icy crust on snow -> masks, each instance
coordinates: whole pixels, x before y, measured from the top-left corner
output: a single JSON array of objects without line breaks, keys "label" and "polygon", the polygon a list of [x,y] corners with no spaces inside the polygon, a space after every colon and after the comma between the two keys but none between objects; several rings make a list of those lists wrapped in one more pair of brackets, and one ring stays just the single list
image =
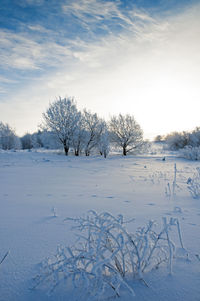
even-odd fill
[{"label": "icy crust on snow", "polygon": [[[0,262],[8,251],[10,252],[0,266],[0,301],[51,300],[84,300],[80,291],[66,288],[64,282],[50,295],[42,288],[30,290],[33,286],[32,278],[38,273],[40,263],[47,257],[55,256],[58,245],[68,246],[75,243],[76,237],[71,229],[72,223],[63,222],[65,218],[81,216],[91,209],[97,212],[109,212],[115,215],[121,214],[128,219],[134,218],[134,222],[127,225],[129,231],[135,232],[138,227],[146,225],[149,220],[156,220],[160,224],[162,217],[171,218],[178,218],[182,232],[182,237],[184,248],[178,243],[173,264],[173,273],[169,276],[168,269],[164,266],[145,274],[144,278],[149,287],[138,281],[129,284],[134,286],[135,297],[131,297],[127,290],[121,291],[121,301],[135,300],[140,301],[150,300],[195,301],[199,300],[200,290],[200,263],[199,259],[200,249],[200,199],[194,199],[189,191],[187,182],[195,173],[200,163],[177,158],[170,154],[131,156],[124,157],[117,155],[109,156],[106,160],[101,157],[68,157],[48,152],[17,152],[0,152],[0,236],[1,240],[0,255]],[[175,176],[175,163],[176,165],[176,179]]]}]

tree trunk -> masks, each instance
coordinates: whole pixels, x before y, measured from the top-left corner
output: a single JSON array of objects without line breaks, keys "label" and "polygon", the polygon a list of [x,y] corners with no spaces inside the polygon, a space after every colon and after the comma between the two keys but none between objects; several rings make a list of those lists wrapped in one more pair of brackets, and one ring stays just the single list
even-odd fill
[{"label": "tree trunk", "polygon": [[90,153],[89,150],[85,150],[85,155],[88,156],[89,156]]},{"label": "tree trunk", "polygon": [[127,154],[126,146],[123,146],[123,155],[126,156]]},{"label": "tree trunk", "polygon": [[75,156],[79,156],[79,150],[75,150]]},{"label": "tree trunk", "polygon": [[69,148],[66,144],[67,143],[64,143],[64,147],[65,155],[68,156]]}]

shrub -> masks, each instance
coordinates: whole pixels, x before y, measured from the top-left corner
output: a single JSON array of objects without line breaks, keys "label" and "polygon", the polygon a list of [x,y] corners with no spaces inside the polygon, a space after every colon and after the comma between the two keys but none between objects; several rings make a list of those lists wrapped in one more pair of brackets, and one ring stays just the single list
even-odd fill
[{"label": "shrub", "polygon": [[172,150],[176,150],[184,148],[187,144],[188,146],[188,133],[186,132],[178,133],[180,132],[174,132],[170,134],[168,134],[165,138],[165,140],[167,144],[169,149]]},{"label": "shrub", "polygon": [[193,176],[193,178],[188,178],[187,182],[189,191],[194,199],[196,199],[200,198],[200,168],[198,167],[196,168],[196,172]]},{"label": "shrub", "polygon": [[114,293],[114,296],[120,296],[120,288],[124,287],[134,296],[134,291],[129,283],[135,279],[141,280],[147,285],[143,277],[144,273],[150,271],[154,268],[158,268],[164,262],[168,263],[171,273],[172,267],[172,260],[175,248],[169,236],[169,231],[172,226],[177,226],[181,245],[182,246],[180,231],[178,220],[171,218],[168,223],[167,218],[163,218],[163,224],[161,230],[156,233],[155,224],[152,220],[144,227],[138,229],[135,234],[129,233],[125,226],[126,224],[122,215],[115,217],[107,212],[98,214],[94,211],[89,211],[86,217],[72,218],[66,220],[71,220],[77,223],[76,229],[80,231],[79,240],[73,247],[59,247],[55,258],[48,258],[42,263],[41,272],[35,279],[36,283],[35,287],[44,283],[48,284],[51,291],[64,280],[69,284],[72,284],[74,288],[83,288],[95,299],[106,295],[110,292]]},{"label": "shrub", "polygon": [[200,147],[198,147],[186,146],[184,149],[180,150],[180,156],[187,159],[195,161],[193,160],[200,160]]}]

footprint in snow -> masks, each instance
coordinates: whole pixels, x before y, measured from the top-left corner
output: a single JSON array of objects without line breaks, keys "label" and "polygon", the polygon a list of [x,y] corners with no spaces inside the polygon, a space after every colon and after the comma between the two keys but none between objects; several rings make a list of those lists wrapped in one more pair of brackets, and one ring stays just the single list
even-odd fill
[{"label": "footprint in snow", "polygon": [[176,213],[182,213],[182,209],[180,207],[176,206],[176,208],[175,206],[173,212]]},{"label": "footprint in snow", "polygon": [[50,162],[50,160],[48,159],[43,158],[43,160],[41,161],[46,162]]},{"label": "footprint in snow", "polygon": [[105,198],[113,199],[115,197],[113,196],[108,196]]},{"label": "footprint in snow", "polygon": [[130,203],[132,201],[126,200],[123,202]]},{"label": "footprint in snow", "polygon": [[155,206],[155,203],[148,203],[147,205],[151,206]]},{"label": "footprint in snow", "polygon": [[91,197],[96,198],[97,196],[98,195],[95,194],[91,195]]}]

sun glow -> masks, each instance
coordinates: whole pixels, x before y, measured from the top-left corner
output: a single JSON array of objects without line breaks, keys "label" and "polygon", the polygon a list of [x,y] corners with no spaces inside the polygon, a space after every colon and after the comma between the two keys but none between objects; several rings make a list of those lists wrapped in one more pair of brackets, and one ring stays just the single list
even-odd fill
[{"label": "sun glow", "polygon": [[[1,120],[8,123],[16,129],[19,136],[27,131],[36,131],[42,115],[49,103],[57,97],[74,96],[80,109],[86,108],[97,113],[108,120],[111,115],[132,113],[143,129],[146,137],[152,137],[159,134],[164,134],[173,131],[191,130],[199,125],[200,93],[199,79],[200,75],[200,41],[199,37],[200,19],[199,12],[200,5],[196,4],[185,10],[162,19],[158,16],[154,18],[147,14],[135,13],[140,22],[138,23],[122,15],[117,6],[112,2],[113,12],[106,13],[106,18],[112,18],[112,13],[118,15],[126,25],[120,34],[111,31],[101,39],[89,42],[79,39],[67,41],[68,48],[57,44],[54,40],[53,44],[32,42],[33,36],[22,39],[21,34],[8,36],[4,35],[5,43],[12,43],[16,39],[18,43],[11,48],[15,49],[19,57],[21,53],[21,65],[17,67],[25,70],[30,67],[35,70],[39,61],[47,63],[53,60],[55,69],[49,71],[24,83],[21,87],[6,94],[4,98],[0,103]],[[32,56],[28,62],[27,52],[30,46]],[[81,9],[77,18],[85,16]],[[45,31],[45,34],[55,34],[55,32]],[[37,57],[44,52],[46,56]],[[7,65],[12,61],[10,56]],[[94,0],[93,4],[100,3]]]}]

